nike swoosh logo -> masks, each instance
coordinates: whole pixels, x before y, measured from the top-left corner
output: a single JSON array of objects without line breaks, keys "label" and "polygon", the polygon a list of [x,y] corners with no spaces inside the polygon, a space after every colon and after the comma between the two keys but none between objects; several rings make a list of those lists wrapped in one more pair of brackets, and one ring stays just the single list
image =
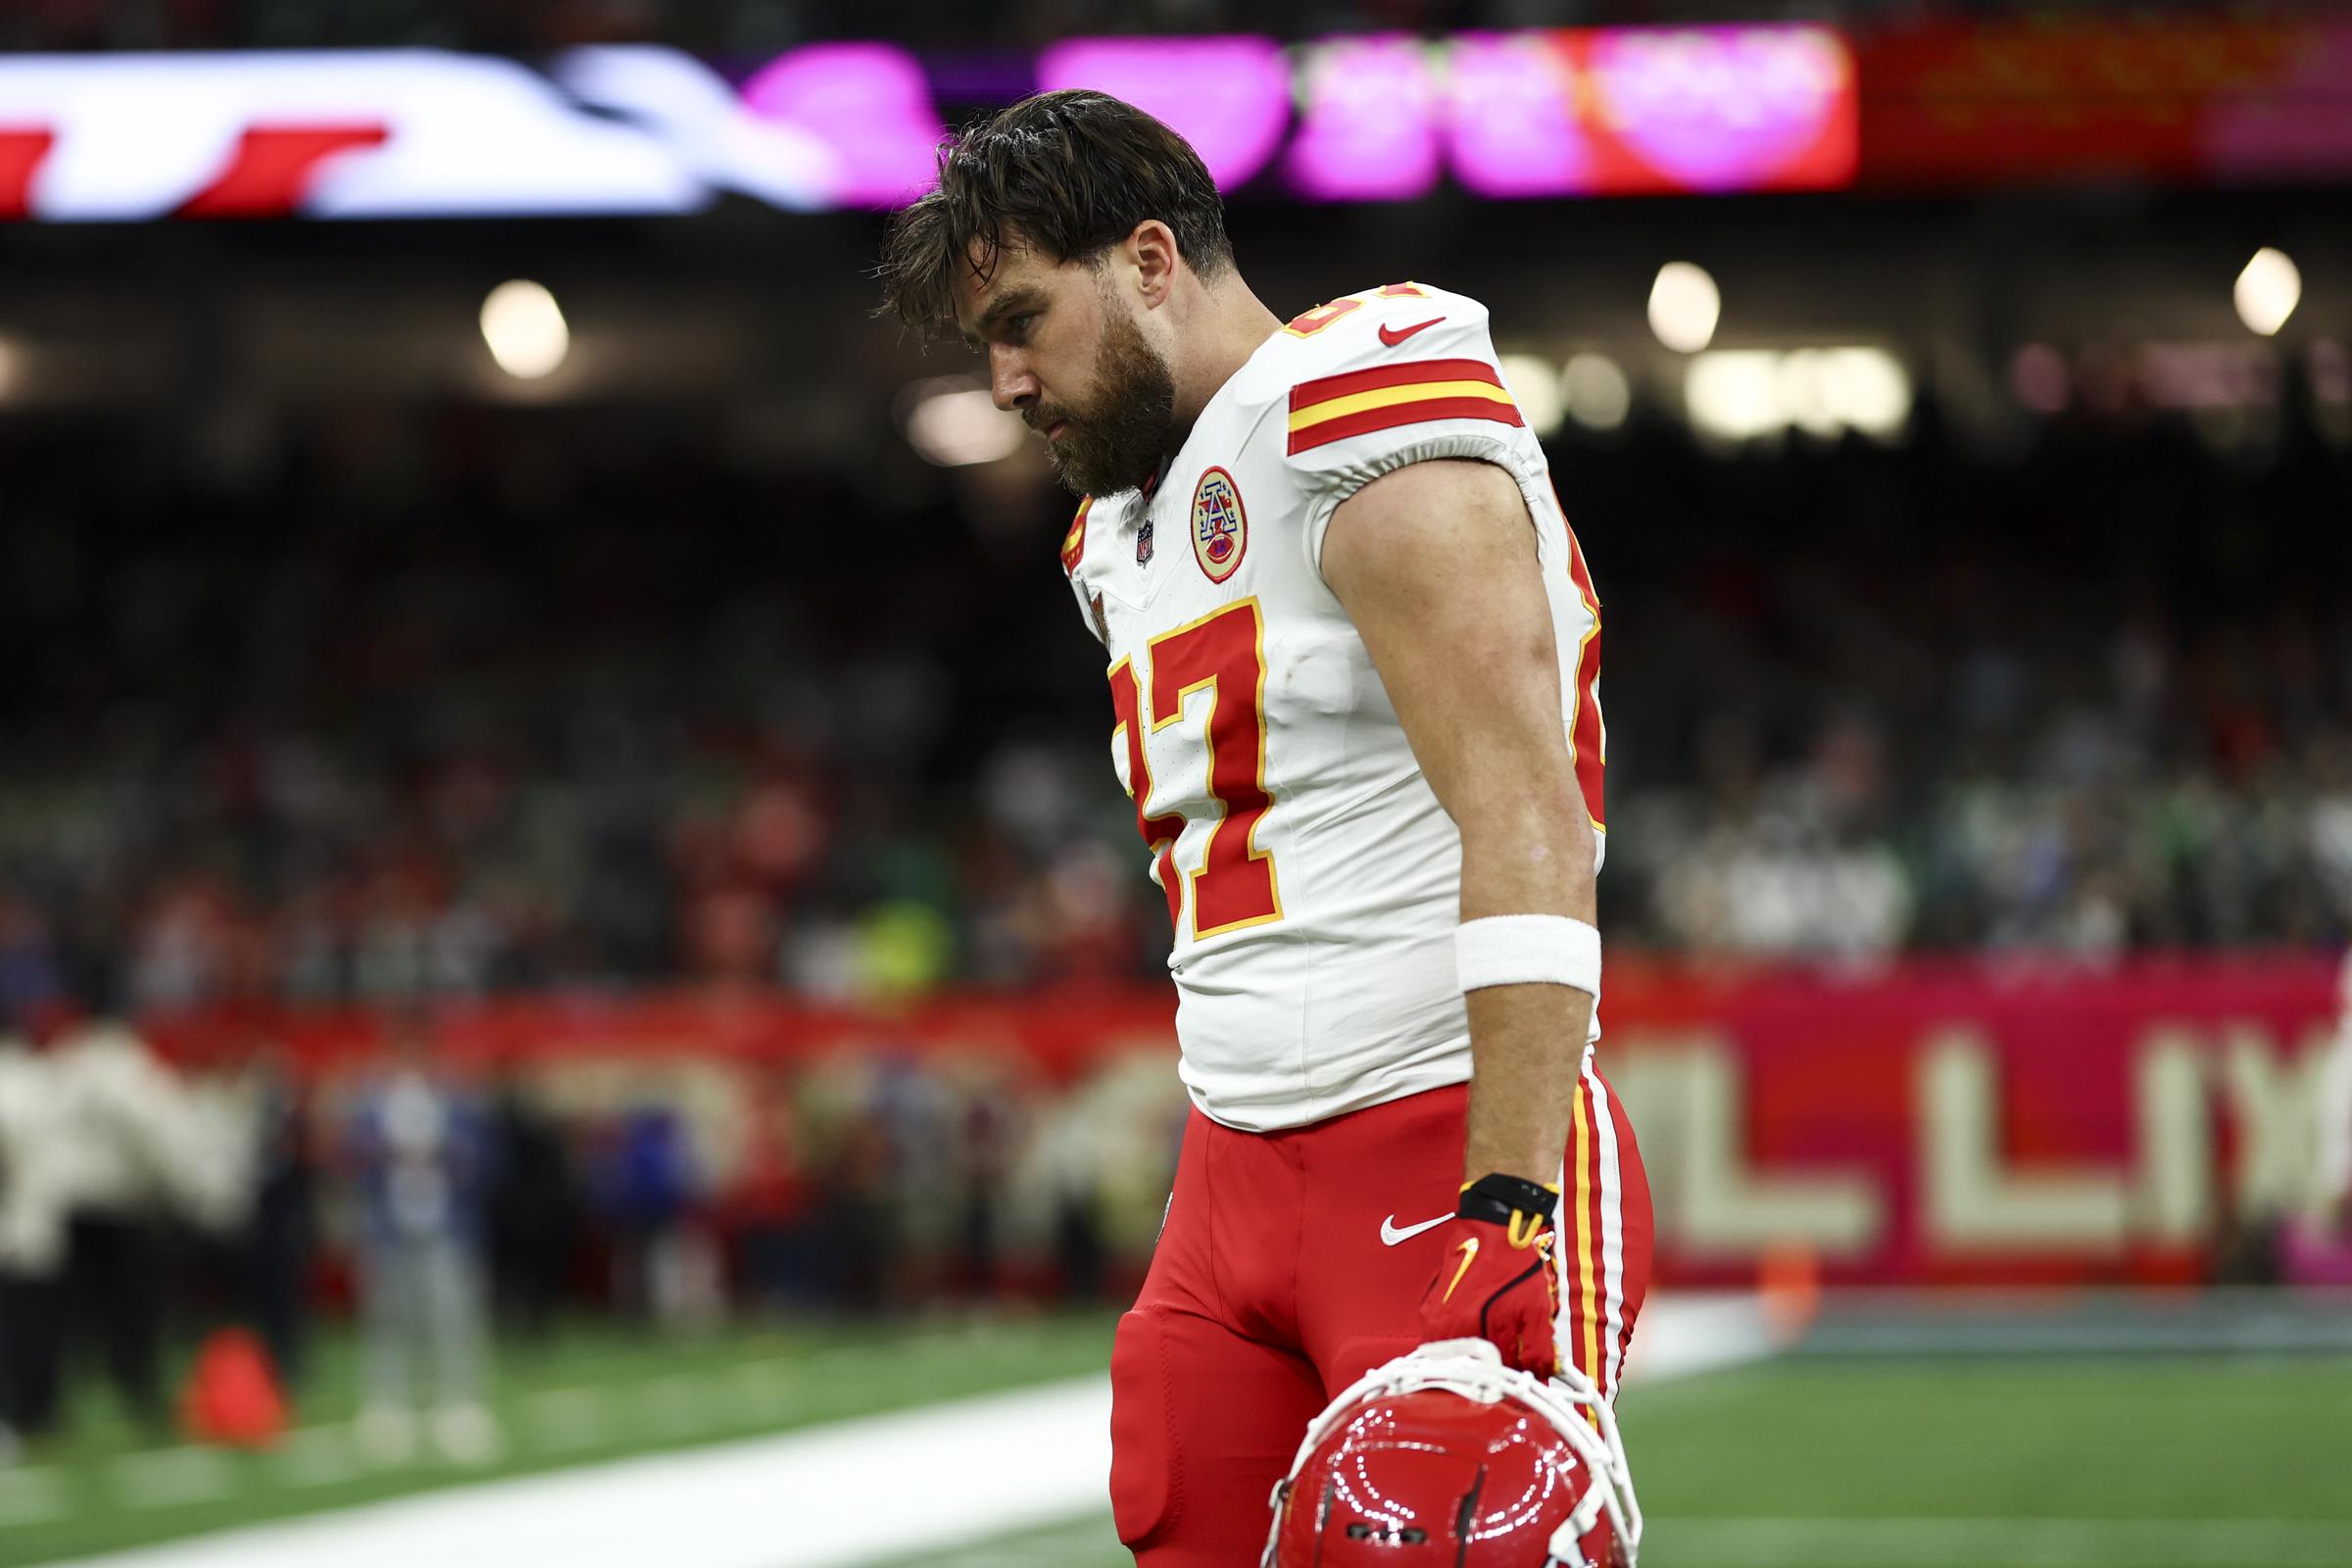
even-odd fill
[{"label": "nike swoosh logo", "polygon": [[1381,1237],[1385,1246],[1394,1247],[1413,1237],[1445,1224],[1454,1216],[1448,1214],[1400,1228],[1396,1225],[1393,1213],[1382,1222]]},{"label": "nike swoosh logo", "polygon": [[1383,323],[1378,329],[1378,334],[1384,345],[1391,347],[1396,346],[1417,333],[1442,322],[1446,318],[1439,317],[1419,323],[1395,330]]}]

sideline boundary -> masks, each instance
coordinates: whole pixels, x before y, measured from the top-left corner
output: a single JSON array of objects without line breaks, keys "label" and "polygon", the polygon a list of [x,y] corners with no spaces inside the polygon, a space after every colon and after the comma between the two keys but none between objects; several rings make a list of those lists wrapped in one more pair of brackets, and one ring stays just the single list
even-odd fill
[{"label": "sideline boundary", "polygon": [[[1098,1376],[667,1453],[470,1485],[74,1560],[63,1568],[403,1568],[492,1563],[513,1568],[844,1568],[924,1551],[979,1546],[992,1538],[1063,1524],[1103,1506],[1109,1459],[1109,1380]],[[1755,1360],[1771,1348],[1761,1306],[1752,1297],[1698,1297],[1653,1300],[1645,1311],[1628,1381],[1657,1382]],[[924,1477],[919,1508],[906,1482]]]}]

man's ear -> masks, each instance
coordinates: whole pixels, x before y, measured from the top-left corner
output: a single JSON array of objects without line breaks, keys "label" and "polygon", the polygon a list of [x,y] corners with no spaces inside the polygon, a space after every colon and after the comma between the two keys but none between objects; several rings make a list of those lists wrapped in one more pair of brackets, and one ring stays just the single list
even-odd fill
[{"label": "man's ear", "polygon": [[1155,309],[1166,303],[1172,291],[1175,272],[1181,258],[1172,230],[1160,220],[1147,219],[1136,225],[1122,246],[1123,260],[1131,267],[1140,297],[1146,309]]}]

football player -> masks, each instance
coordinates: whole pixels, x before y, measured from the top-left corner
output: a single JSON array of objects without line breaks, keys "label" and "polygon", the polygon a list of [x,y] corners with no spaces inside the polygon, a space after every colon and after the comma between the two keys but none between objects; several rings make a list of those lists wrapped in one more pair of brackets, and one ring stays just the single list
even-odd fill
[{"label": "football player", "polygon": [[906,321],[986,353],[995,402],[1026,419],[1080,503],[1059,554],[1080,612],[1106,649],[1116,767],[1172,923],[1181,1075],[1194,1102],[1164,1230],[1141,1294],[1114,1340],[1111,1499],[1120,1536],[1147,1568],[1234,1568],[1263,1545],[1267,1499],[1313,1417],[1367,1371],[1426,1342],[1479,1337],[1510,1367],[1547,1376],[1571,1366],[1604,1397],[1614,1393],[1644,1290],[1652,1241],[1647,1189],[1630,1125],[1592,1058],[1601,967],[1592,890],[1603,843],[1598,599],[1535,440],[1502,379],[1480,303],[1420,282],[1369,287],[1282,320],[1238,273],[1213,181],[1191,146],[1155,119],[1102,93],[1065,90],[1018,103],[942,149],[939,185],[894,220],[882,265],[889,303]]}]

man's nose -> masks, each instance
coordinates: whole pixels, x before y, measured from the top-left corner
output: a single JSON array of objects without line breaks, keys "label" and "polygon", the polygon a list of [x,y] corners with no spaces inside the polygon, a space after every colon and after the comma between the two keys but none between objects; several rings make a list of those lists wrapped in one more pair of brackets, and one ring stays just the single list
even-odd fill
[{"label": "man's nose", "polygon": [[1039,386],[1022,354],[1004,345],[992,345],[990,350],[991,393],[996,407],[1006,412],[1018,412],[1039,401]]}]

